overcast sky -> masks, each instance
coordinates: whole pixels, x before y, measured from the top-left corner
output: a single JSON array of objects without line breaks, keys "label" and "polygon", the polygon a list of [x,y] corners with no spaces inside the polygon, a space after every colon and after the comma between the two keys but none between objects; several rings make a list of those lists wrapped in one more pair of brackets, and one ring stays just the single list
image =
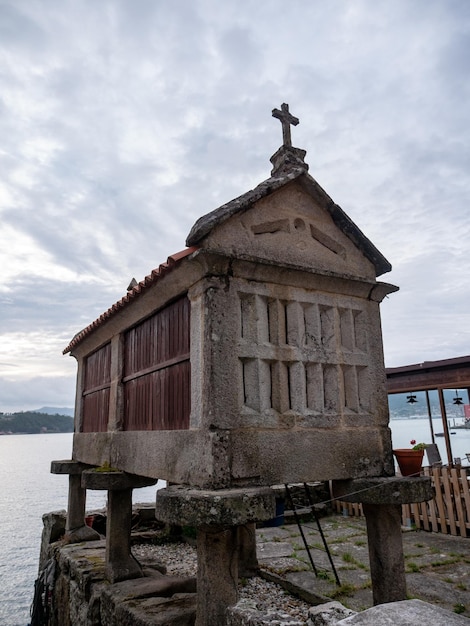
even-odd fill
[{"label": "overcast sky", "polygon": [[286,101],[301,123],[292,130],[293,145],[306,149],[310,173],[392,263],[393,271],[380,278],[401,287],[381,304],[386,366],[396,366],[469,354],[470,268],[470,1],[464,0],[37,0],[0,0],[0,307],[0,412],[44,406],[74,406],[75,359],[61,354],[73,335],[124,295],[132,277],[140,280],[170,255],[184,248],[187,234],[198,217],[250,189],[270,175],[269,158],[282,143],[280,122],[271,117],[271,110]]}]

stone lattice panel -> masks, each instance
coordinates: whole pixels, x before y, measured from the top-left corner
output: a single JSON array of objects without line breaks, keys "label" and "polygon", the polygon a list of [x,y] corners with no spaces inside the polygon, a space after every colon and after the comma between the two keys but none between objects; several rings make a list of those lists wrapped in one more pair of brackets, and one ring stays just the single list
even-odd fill
[{"label": "stone lattice panel", "polygon": [[[285,298],[239,291],[240,315],[240,331],[239,352],[242,414],[253,417],[252,425],[260,423],[260,416],[264,426],[279,427],[279,417],[284,418],[284,426],[294,423],[307,426],[311,421],[320,426],[319,418],[327,416],[329,426],[334,425],[344,413],[363,415],[369,411],[367,387],[369,361],[367,343],[367,313],[359,299],[321,293],[309,293],[298,289],[298,298]],[[250,425],[250,419],[245,419],[245,424]]]}]

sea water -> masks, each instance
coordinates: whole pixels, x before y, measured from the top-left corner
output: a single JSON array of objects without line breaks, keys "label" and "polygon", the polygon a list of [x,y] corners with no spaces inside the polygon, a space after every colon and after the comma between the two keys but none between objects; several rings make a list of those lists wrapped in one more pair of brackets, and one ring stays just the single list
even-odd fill
[{"label": "sea water", "polygon": [[[38,564],[42,526],[42,514],[67,508],[68,476],[50,474],[50,465],[52,460],[70,459],[72,450],[72,433],[62,434],[16,435],[0,436],[0,626],[26,626],[29,622],[29,613],[34,591],[34,582],[38,573]],[[156,488],[162,486],[162,480],[156,486],[134,490],[134,502],[155,502]],[[106,492],[98,491],[87,491],[87,510],[105,507]]]},{"label": "sea water", "polygon": [[[50,460],[71,459],[72,434],[44,434],[39,435],[18,435],[0,436],[0,626],[26,626],[29,622],[29,611],[34,589],[34,582],[37,576],[43,513],[67,508],[68,477],[64,475],[51,475],[50,470]],[[393,448],[410,447],[410,440],[431,443],[429,420],[425,418],[410,419],[391,419],[390,424],[392,434]],[[466,462],[465,453],[470,452],[470,429],[453,430],[451,421],[451,440],[453,457],[461,457]],[[154,487],[134,490],[134,502],[155,502],[156,488],[165,485],[162,480]],[[105,505],[106,493],[99,491],[87,491],[87,510],[100,508]],[[444,438],[436,438],[443,462],[447,462]],[[435,418],[433,422],[435,433],[443,431],[441,418]]]},{"label": "sea water", "polygon": [[[430,423],[428,417],[415,417],[417,418],[395,419],[393,417],[390,421],[390,426],[392,434],[392,442],[393,448],[408,448],[412,447],[410,441],[414,440],[418,443],[432,443]],[[450,435],[450,441],[452,454],[451,461],[457,458],[461,458],[463,465],[470,465],[467,460],[466,453],[470,453],[470,429],[458,428],[453,427],[454,424],[459,424],[463,420],[455,420],[452,418],[448,420]],[[446,449],[445,438],[442,436],[436,436],[444,431],[442,420],[439,416],[438,418],[432,418],[433,430],[435,435],[435,443],[437,444],[443,464],[448,464],[449,461]],[[422,464],[426,465],[427,462],[426,455]]]}]

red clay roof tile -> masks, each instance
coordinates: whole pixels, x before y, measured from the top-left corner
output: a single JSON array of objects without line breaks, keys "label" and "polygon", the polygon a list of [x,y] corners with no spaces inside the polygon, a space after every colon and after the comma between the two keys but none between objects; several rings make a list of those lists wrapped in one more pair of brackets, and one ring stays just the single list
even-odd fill
[{"label": "red clay roof tile", "polygon": [[64,349],[63,354],[69,353],[86,337],[103,323],[127,305],[133,300],[168,273],[184,259],[189,256],[198,249],[198,246],[192,246],[174,254],[168,257],[167,261],[161,264],[148,275],[131,290],[120,300],[103,313],[93,322],[75,335],[67,347]]}]

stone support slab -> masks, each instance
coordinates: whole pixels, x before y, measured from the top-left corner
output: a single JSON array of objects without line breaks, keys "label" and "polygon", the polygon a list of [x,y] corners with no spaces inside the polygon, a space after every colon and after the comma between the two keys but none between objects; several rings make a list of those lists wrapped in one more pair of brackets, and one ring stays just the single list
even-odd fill
[{"label": "stone support slab", "polygon": [[244,525],[248,522],[269,520],[275,516],[275,494],[269,487],[238,489],[208,490],[202,490],[181,486],[172,486],[167,488],[159,490],[157,494],[155,516],[160,520],[169,524],[190,525],[197,527],[214,526],[224,526],[228,527]]},{"label": "stone support slab", "polygon": [[87,489],[96,490],[106,490],[108,491],[123,490],[146,487],[154,485],[158,482],[158,479],[151,478],[130,474],[120,471],[103,471],[99,469],[85,470],[82,475],[82,486]]},{"label": "stone support slab", "polygon": [[358,502],[370,504],[404,504],[428,501],[434,497],[430,477],[378,477],[371,478],[344,480],[335,480],[332,484],[334,498],[349,502]]},{"label": "stone support slab", "polygon": [[92,467],[90,465],[72,460],[55,460],[51,462],[51,473],[56,474],[79,475],[86,469],[90,469]]}]

